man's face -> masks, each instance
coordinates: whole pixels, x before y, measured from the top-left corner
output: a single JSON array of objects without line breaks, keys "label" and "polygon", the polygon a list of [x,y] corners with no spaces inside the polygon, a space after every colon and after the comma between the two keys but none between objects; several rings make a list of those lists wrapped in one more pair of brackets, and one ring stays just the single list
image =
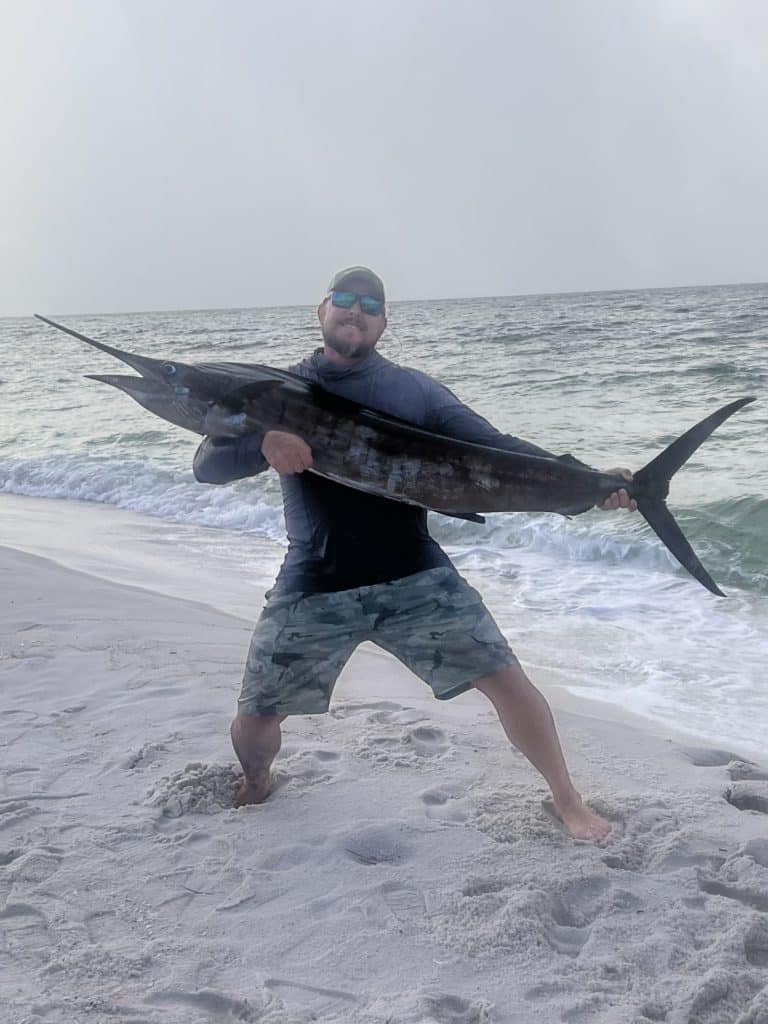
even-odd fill
[{"label": "man's face", "polygon": [[[386,318],[383,312],[378,317],[363,313],[358,302],[348,309],[342,309],[334,306],[328,296],[318,308],[318,315],[325,344],[343,357],[353,359],[363,358],[372,351],[386,327]],[[371,284],[364,278],[351,277],[343,281],[343,290],[354,292],[360,295],[371,294]]]}]

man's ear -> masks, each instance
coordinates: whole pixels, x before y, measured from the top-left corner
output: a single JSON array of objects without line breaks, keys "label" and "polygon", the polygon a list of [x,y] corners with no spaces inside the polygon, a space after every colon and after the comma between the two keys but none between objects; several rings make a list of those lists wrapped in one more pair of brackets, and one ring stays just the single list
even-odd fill
[{"label": "man's ear", "polygon": [[319,322],[322,324],[324,323],[328,301],[328,297],[326,297],[320,304],[317,309],[317,314]]}]

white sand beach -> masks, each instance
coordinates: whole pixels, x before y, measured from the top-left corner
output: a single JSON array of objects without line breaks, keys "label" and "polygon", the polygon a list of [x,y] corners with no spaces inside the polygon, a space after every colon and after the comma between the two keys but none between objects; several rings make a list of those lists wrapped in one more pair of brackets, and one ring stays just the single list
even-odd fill
[{"label": "white sand beach", "polygon": [[509,746],[489,705],[476,693],[440,704],[393,659],[361,648],[344,671],[330,715],[288,719],[272,797],[262,807],[232,808],[237,769],[227,734],[252,622],[154,589],[151,573],[141,587],[116,583],[10,547],[0,548],[0,750],[0,1018],[4,1024],[194,1024],[206,1022],[397,1024],[548,1024],[562,1021],[601,1024],[766,1024],[768,1016],[768,765],[748,765],[744,752],[659,734],[548,689],[573,774],[586,797],[615,823],[611,839],[599,846],[571,841],[541,807],[546,788],[531,767]]}]

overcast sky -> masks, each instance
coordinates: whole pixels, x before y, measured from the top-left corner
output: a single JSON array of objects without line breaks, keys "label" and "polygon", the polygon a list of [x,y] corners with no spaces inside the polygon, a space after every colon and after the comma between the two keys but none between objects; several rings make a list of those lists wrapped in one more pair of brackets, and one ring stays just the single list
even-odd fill
[{"label": "overcast sky", "polygon": [[0,315],[299,304],[317,301],[334,269],[364,262],[381,272],[394,299],[765,281],[768,277],[768,8],[764,0],[526,0],[0,0],[0,121],[4,149],[0,167]]}]

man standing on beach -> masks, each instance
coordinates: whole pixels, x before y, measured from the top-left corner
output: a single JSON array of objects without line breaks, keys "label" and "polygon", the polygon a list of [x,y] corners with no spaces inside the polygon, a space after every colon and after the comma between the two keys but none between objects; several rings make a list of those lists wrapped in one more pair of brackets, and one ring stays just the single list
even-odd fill
[{"label": "man standing on beach", "polygon": [[[396,656],[431,687],[437,699],[448,699],[474,687],[490,699],[511,742],[539,770],[551,788],[555,810],[572,837],[599,841],[610,832],[610,824],[584,803],[569,776],[548,703],[527,678],[478,593],[463,580],[428,531],[426,510],[343,486],[312,473],[312,450],[300,436],[279,431],[236,438],[206,438],[195,455],[194,470],[198,481],[222,484],[273,468],[281,475],[289,550],[253,634],[231,737],[245,776],[237,804],[261,803],[269,794],[271,765],[281,745],[281,724],[287,715],[326,713],[336,679],[357,645],[368,639]],[[386,326],[384,285],[370,269],[356,265],[335,274],[318,309],[324,346],[290,370],[328,391],[447,436],[517,452],[554,457],[544,449],[500,432],[428,375],[388,362],[375,349]],[[606,500],[602,509],[637,507],[622,489]]]}]

